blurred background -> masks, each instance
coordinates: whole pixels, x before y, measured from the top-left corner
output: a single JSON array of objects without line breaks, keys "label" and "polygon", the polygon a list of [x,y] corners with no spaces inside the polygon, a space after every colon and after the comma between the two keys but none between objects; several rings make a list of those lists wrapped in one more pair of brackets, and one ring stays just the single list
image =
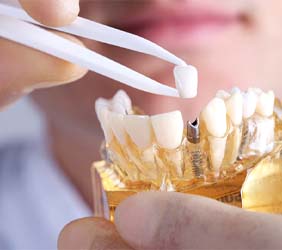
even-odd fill
[{"label": "blurred background", "polygon": [[3,111],[0,112],[0,144],[12,143],[16,140],[23,140],[27,138],[36,138],[42,131],[43,118],[38,109],[34,106],[29,98],[25,97],[16,103],[7,108]]}]

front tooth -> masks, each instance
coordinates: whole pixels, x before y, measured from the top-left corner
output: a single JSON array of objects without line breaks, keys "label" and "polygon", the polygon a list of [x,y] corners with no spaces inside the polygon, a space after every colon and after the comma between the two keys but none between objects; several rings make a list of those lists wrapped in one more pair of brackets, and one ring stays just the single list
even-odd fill
[{"label": "front tooth", "polygon": [[268,117],[272,115],[273,113],[274,106],[274,102],[275,98],[274,93],[273,91],[269,91],[266,93],[263,92],[259,95],[258,100],[256,110],[257,113],[263,116]]},{"label": "front tooth", "polygon": [[124,125],[124,116],[123,114],[119,114],[117,113],[111,112],[110,117],[110,122],[112,129],[113,132],[120,144],[124,145],[126,142],[126,133]]},{"label": "front tooth", "polygon": [[238,91],[234,92],[228,100],[226,100],[226,105],[227,113],[229,116],[231,120],[234,125],[240,125],[242,121],[243,111],[243,98],[241,92],[236,92]]},{"label": "front tooth", "polygon": [[215,98],[211,100],[203,110],[201,116],[202,114],[202,117],[205,122],[207,129],[211,135],[218,137],[221,137],[225,135],[227,127],[226,120],[226,109],[225,102],[221,99],[217,97],[215,97]]},{"label": "front tooth", "polygon": [[150,118],[149,116],[133,115],[128,115],[124,117],[124,125],[127,132],[132,140],[140,149],[144,149],[148,147],[152,144],[152,131]]},{"label": "front tooth", "polygon": [[151,116],[152,125],[153,127],[157,142],[161,147],[169,149],[174,149],[178,147],[181,143],[182,139],[183,131],[184,126],[182,116],[180,111],[176,111],[168,113]]},{"label": "front tooth", "polygon": [[250,89],[244,94],[243,99],[243,116],[244,118],[248,118],[252,116],[254,113],[256,109],[258,96],[257,97],[257,93]]},{"label": "front tooth", "polygon": [[225,153],[226,142],[227,136],[220,138],[209,136],[208,138],[210,149],[210,155],[211,163],[215,172],[216,176],[218,176],[219,175],[220,167],[223,161]]},{"label": "front tooth", "polygon": [[224,100],[228,99],[231,95],[227,91],[223,90],[218,90],[216,94],[216,97],[220,98]]},{"label": "front tooth", "polygon": [[176,86],[180,96],[184,98],[192,98],[196,96],[197,96],[198,80],[198,75],[197,70],[194,66],[190,65],[186,65],[184,66],[175,66],[174,70],[174,74]]},{"label": "front tooth", "polygon": [[[132,103],[130,98],[125,91],[119,89],[112,99],[113,107],[114,112],[115,110],[115,108],[119,110],[121,110],[121,107],[119,106],[123,106],[124,108],[124,112],[128,114],[130,114],[132,110]],[[116,106],[118,107],[115,107]]]}]

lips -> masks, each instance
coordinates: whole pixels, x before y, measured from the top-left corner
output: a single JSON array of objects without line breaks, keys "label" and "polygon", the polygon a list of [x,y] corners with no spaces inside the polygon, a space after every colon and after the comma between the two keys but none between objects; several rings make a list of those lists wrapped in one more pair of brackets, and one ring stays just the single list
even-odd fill
[{"label": "lips", "polygon": [[204,42],[210,42],[215,37],[221,34],[229,28],[241,22],[243,16],[237,11],[231,11],[204,8],[203,7],[189,6],[184,5],[183,8],[173,9],[151,9],[133,17],[128,17],[126,23],[120,25],[120,28],[126,31],[146,38],[167,47],[184,44],[187,46],[190,45],[198,45]]}]

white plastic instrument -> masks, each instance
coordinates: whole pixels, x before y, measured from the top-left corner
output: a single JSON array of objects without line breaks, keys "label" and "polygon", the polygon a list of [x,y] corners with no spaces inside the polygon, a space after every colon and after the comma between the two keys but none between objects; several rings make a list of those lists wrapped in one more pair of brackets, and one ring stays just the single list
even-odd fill
[{"label": "white plastic instrument", "polygon": [[197,70],[192,66],[187,64],[182,60],[158,45],[144,38],[83,18],[79,17],[70,25],[58,28],[48,27],[49,28],[89,39],[113,45],[154,56],[174,64],[177,66],[174,71],[178,90],[156,81],[108,58],[68,40],[63,38],[38,26],[44,26],[33,19],[20,7],[0,3],[0,37],[2,37],[38,50],[81,66],[130,86],[150,93],[169,96],[192,98],[197,94]]}]

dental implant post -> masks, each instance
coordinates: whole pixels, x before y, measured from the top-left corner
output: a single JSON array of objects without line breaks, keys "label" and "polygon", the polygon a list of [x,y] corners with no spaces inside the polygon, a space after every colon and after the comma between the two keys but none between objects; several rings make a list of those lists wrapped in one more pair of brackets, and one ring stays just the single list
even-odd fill
[{"label": "dental implant post", "polygon": [[198,118],[193,122],[188,121],[187,126],[187,143],[186,148],[187,150],[185,164],[185,168],[184,175],[190,179],[197,179],[197,181],[204,179],[204,168],[206,160],[205,155],[201,141],[200,134],[199,120]]}]

